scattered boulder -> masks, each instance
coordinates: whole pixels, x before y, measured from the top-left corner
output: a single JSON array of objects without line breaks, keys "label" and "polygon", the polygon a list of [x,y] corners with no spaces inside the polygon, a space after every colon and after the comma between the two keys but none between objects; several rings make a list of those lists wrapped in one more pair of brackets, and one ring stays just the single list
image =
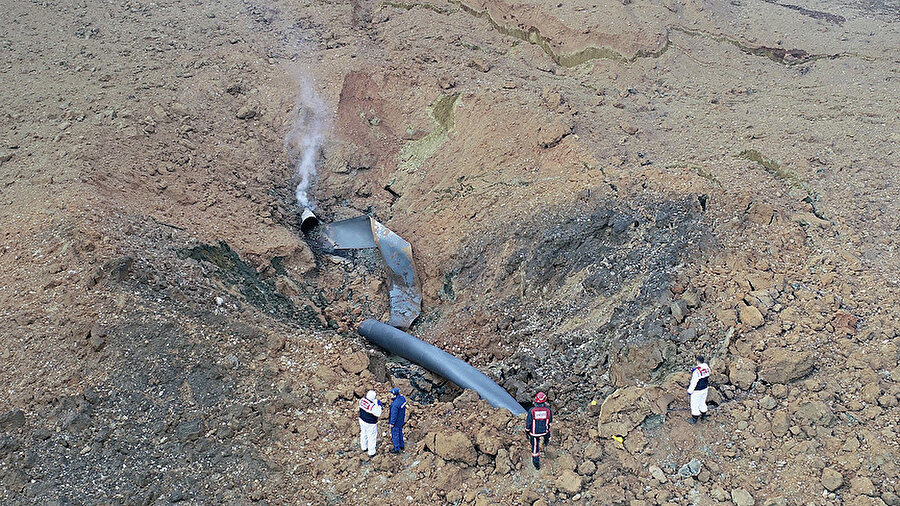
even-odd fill
[{"label": "scattered boulder", "polygon": [[370,362],[368,355],[364,351],[360,351],[344,356],[341,361],[341,367],[347,372],[351,374],[358,374],[367,369]]},{"label": "scattered boulder", "polygon": [[721,309],[716,311],[716,316],[723,325],[723,326],[727,328],[735,326],[737,323],[737,316],[734,310],[730,308],[726,309]]},{"label": "scattered boulder", "polygon": [[280,334],[276,333],[272,333],[267,336],[266,343],[266,347],[270,350],[274,352],[279,351],[283,349],[285,345],[285,341],[284,337]]},{"label": "scattered boulder", "polygon": [[488,427],[484,427],[476,434],[476,445],[481,452],[490,455],[497,455],[502,443],[498,434],[496,431]]},{"label": "scattered boulder", "polygon": [[822,486],[832,493],[843,485],[843,478],[839,471],[832,468],[824,468],[821,479]]},{"label": "scattered boulder", "polygon": [[783,348],[768,348],[763,353],[763,357],[758,374],[759,379],[768,383],[787,383],[804,377],[812,371],[815,364],[814,358],[811,352],[805,351],[799,352]]},{"label": "scattered boulder", "polygon": [[681,297],[686,303],[688,308],[694,308],[698,307],[700,303],[700,299],[698,293],[692,290],[690,290],[683,293]]},{"label": "scattered boulder", "polygon": [[680,332],[678,336],[678,341],[682,343],[687,343],[692,342],[697,339],[698,335],[698,329],[692,326],[685,329]]},{"label": "scattered boulder", "polygon": [[649,381],[650,373],[663,363],[667,355],[674,354],[674,347],[667,347],[660,341],[654,341],[649,343],[630,345],[621,349],[616,355],[615,360],[610,359],[610,378],[615,386],[626,386],[633,385],[639,381]]},{"label": "scattered boulder", "polygon": [[694,458],[679,468],[678,475],[684,478],[696,476],[700,473],[702,467],[702,463],[698,459]]},{"label": "scattered boulder", "polygon": [[617,390],[603,401],[598,422],[598,429],[600,437],[625,436],[644,421],[651,414],[661,414],[665,412],[671,399],[659,388],[628,387]]},{"label": "scattered boulder", "polygon": [[667,478],[665,474],[659,466],[652,465],[648,467],[649,474],[656,480],[662,483],[666,482]]},{"label": "scattered boulder", "polygon": [[860,399],[864,402],[871,404],[875,404],[880,396],[882,392],[880,386],[876,383],[867,383],[860,391]]},{"label": "scattered boulder", "polygon": [[60,419],[60,427],[69,431],[76,433],[80,432],[91,426],[93,422],[91,418],[87,413],[80,409],[75,409]]},{"label": "scattered boulder", "polygon": [[556,486],[558,490],[571,494],[579,493],[583,484],[582,477],[571,470],[564,470],[556,480]]},{"label": "scattered boulder", "polygon": [[620,504],[625,503],[625,491],[620,487],[614,484],[610,484],[591,490],[592,494],[594,498],[595,504]]},{"label": "scattered boulder", "polygon": [[870,478],[863,476],[857,476],[850,481],[850,489],[852,493],[859,495],[872,496],[876,496],[876,489]]},{"label": "scattered boulder", "polygon": [[752,306],[742,305],[740,308],[740,321],[745,324],[753,328],[761,327],[765,321],[760,311],[756,307]]},{"label": "scattered boulder", "polygon": [[859,319],[855,316],[845,311],[838,311],[832,323],[836,333],[841,334],[852,335],[856,334]]},{"label": "scattered boulder", "polygon": [[202,424],[200,420],[192,420],[190,421],[186,421],[181,423],[176,427],[175,434],[176,439],[183,442],[197,440],[202,433]]},{"label": "scattered boulder", "polygon": [[790,426],[790,421],[786,412],[782,411],[778,411],[773,416],[771,426],[771,430],[774,435],[780,437],[784,436],[788,433]]},{"label": "scattered boulder", "polygon": [[740,488],[742,489],[733,489],[731,492],[731,498],[733,503],[737,506],[755,506],[755,501],[751,494],[747,490]]},{"label": "scattered boulder", "polygon": [[889,491],[885,491],[880,497],[887,506],[900,506],[900,496],[899,496],[893,492]]},{"label": "scattered boulder", "polygon": [[771,273],[760,273],[756,274],[752,274],[747,277],[747,280],[751,287],[754,291],[761,291],[766,290],[770,288],[774,285],[774,281]]},{"label": "scattered boulder", "polygon": [[492,67],[491,63],[479,57],[471,59],[468,65],[471,68],[483,73],[489,72]]},{"label": "scattered boulder", "polygon": [[728,372],[730,382],[734,385],[743,390],[749,390],[753,383],[757,379],[756,366],[752,360],[739,357],[729,365]]},{"label": "scattered boulder", "polygon": [[5,456],[18,450],[22,445],[15,439],[10,437],[0,436],[0,457],[5,457]]},{"label": "scattered boulder", "polygon": [[470,439],[464,433],[457,431],[447,433],[441,432],[428,434],[425,439],[425,445],[437,455],[445,460],[464,462],[469,465],[474,465],[477,461],[477,452]]},{"label": "scattered boulder", "polygon": [[7,430],[21,427],[25,425],[25,416],[23,410],[12,410],[0,415],[0,430]]},{"label": "scattered boulder", "polygon": [[561,121],[557,119],[548,124],[542,126],[539,131],[539,138],[538,140],[541,147],[546,148],[552,147],[559,143],[563,137],[571,133],[571,128]]},{"label": "scattered boulder", "polygon": [[816,400],[802,404],[796,413],[805,426],[830,426],[834,419],[834,413],[828,405],[821,401]]},{"label": "scattered boulder", "polygon": [[100,351],[105,346],[107,333],[106,329],[98,323],[95,323],[91,328],[89,336],[89,344],[93,351]]},{"label": "scattered boulder", "polygon": [[585,447],[584,452],[584,458],[590,460],[595,461],[599,460],[602,456],[603,452],[602,446],[595,442],[591,442]]},{"label": "scattered boulder", "polygon": [[22,469],[14,467],[5,471],[2,477],[2,482],[8,490],[10,490],[16,493],[21,493],[29,482],[30,478],[26,472]]},{"label": "scattered boulder", "polygon": [[634,135],[639,132],[638,128],[631,124],[626,122],[620,122],[619,126],[621,130],[629,135]]},{"label": "scattered boulder", "polygon": [[682,299],[679,299],[671,303],[670,309],[673,316],[677,323],[683,322],[687,315],[688,311],[688,305],[686,301]]},{"label": "scattered boulder", "polygon": [[594,474],[597,468],[593,461],[589,460],[585,460],[578,466],[577,471],[579,475],[586,476],[590,476]]},{"label": "scattered boulder", "polygon": [[715,485],[710,492],[711,497],[720,502],[724,502],[729,500],[730,496],[728,492],[727,492],[719,485]]},{"label": "scattered boulder", "polygon": [[557,459],[557,463],[560,469],[563,470],[574,471],[576,468],[576,463],[574,457],[570,454],[567,453],[562,455]]},{"label": "scattered boulder", "polygon": [[448,462],[443,466],[437,469],[433,476],[433,487],[438,490],[446,490],[450,491],[458,489],[461,479],[461,475],[460,468],[452,463]]},{"label": "scattered boulder", "polygon": [[495,467],[494,471],[496,474],[503,475],[509,473],[512,468],[512,464],[509,457],[509,452],[504,448],[499,448],[495,460]]},{"label": "scattered boulder", "polygon": [[551,110],[557,110],[564,102],[562,95],[556,90],[549,88],[545,88],[542,92],[542,98],[546,106]]},{"label": "scattered boulder", "polygon": [[766,225],[770,224],[773,218],[775,212],[775,208],[765,203],[753,202],[747,213],[750,221],[757,224]]},{"label": "scattered boulder", "polygon": [[243,120],[253,119],[259,113],[258,106],[251,102],[249,102],[244,104],[239,107],[236,113],[236,118]]},{"label": "scattered boulder", "polygon": [[289,278],[285,276],[278,276],[275,281],[275,286],[277,291],[283,295],[290,297],[298,296],[300,292],[299,287]]}]

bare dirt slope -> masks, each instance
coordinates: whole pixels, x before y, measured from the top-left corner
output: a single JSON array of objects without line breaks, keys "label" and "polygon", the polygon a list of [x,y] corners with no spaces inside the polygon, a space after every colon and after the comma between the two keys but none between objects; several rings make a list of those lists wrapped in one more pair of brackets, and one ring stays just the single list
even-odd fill
[{"label": "bare dirt slope", "polygon": [[[900,138],[898,134],[898,6],[893,2],[565,2],[440,1],[320,3],[224,0],[220,2],[7,2],[0,16],[0,261],[0,501],[11,504],[302,503],[631,504],[899,504],[900,332],[897,322]],[[526,404],[539,389],[547,391],[558,418],[542,471],[531,469],[521,421],[407,363],[367,347],[353,329],[365,317],[383,318],[388,307],[379,259],[371,253],[331,255],[297,229],[298,139],[311,139],[322,133],[312,196],[326,222],[368,212],[413,243],[424,295],[424,313],[411,332],[473,362]],[[372,387],[382,394],[395,384],[412,399],[408,452],[364,462],[357,450],[354,399]],[[714,370],[711,420],[695,428],[685,423],[687,371],[696,353],[706,354]]]}]

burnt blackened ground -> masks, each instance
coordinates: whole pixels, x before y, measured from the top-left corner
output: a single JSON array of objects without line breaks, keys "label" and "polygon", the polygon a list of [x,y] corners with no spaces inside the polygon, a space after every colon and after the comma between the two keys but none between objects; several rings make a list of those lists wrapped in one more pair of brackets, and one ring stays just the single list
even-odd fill
[{"label": "burnt blackened ground", "polygon": [[[471,348],[464,338],[458,343],[462,354],[492,372],[520,402],[527,402],[536,390],[544,390],[573,407],[606,393],[608,378],[603,375],[620,353],[628,354],[631,347],[657,342],[663,343],[651,361],[650,369],[664,368],[676,359],[676,348],[664,344],[677,341],[670,311],[672,282],[681,265],[700,253],[700,247],[708,238],[702,223],[702,207],[695,196],[671,200],[593,201],[556,209],[527,222],[504,224],[505,233],[484,234],[470,240],[466,249],[456,258],[452,290],[469,298],[483,320],[476,323],[485,333],[470,340]],[[501,350],[481,350],[474,348],[486,341],[502,342]],[[493,266],[488,258],[506,258]]]},{"label": "burnt blackened ground", "polygon": [[111,365],[109,379],[74,395],[58,397],[35,413],[29,413],[28,422],[9,436],[15,450],[3,456],[6,480],[5,504],[146,504],[187,500],[194,504],[228,503],[248,497],[270,471],[259,455],[255,444],[272,436],[275,393],[267,380],[247,366],[253,362],[253,353],[266,347],[265,337],[254,328],[217,315],[186,311],[180,313],[140,298],[133,309],[124,312],[119,322],[103,330],[104,338],[93,342]]},{"label": "burnt blackened ground", "polygon": [[[260,451],[269,447],[289,425],[288,411],[297,406],[301,395],[276,381],[278,369],[267,359],[284,346],[284,335],[257,324],[262,314],[285,318],[293,313],[296,326],[311,329],[322,326],[317,318],[304,319],[279,296],[269,282],[262,281],[226,246],[209,250],[232,262],[213,263],[200,254],[200,260],[176,256],[171,237],[161,237],[140,252],[103,264],[92,279],[91,289],[98,302],[96,323],[72,337],[72,359],[80,362],[84,378],[94,378],[88,386],[74,393],[34,396],[35,401],[24,413],[24,424],[0,422],[0,501],[4,504],[145,504],[187,501],[194,504],[246,503],[247,498],[261,498],[272,468]],[[219,307],[213,297],[224,294],[226,302]]]},{"label": "burnt blackened ground", "polygon": [[[302,324],[314,327],[322,325],[311,307],[297,307],[290,298],[279,292],[272,281],[261,279],[256,269],[243,260],[226,242],[221,241],[215,245],[202,244],[183,251],[183,255],[200,263],[212,271],[210,274],[225,283],[234,286],[242,296],[243,300],[263,311],[284,321],[297,321]],[[281,265],[282,258],[277,257],[272,260],[272,264],[277,274],[284,276],[290,276]],[[306,287],[305,283],[299,282],[297,287]]]}]

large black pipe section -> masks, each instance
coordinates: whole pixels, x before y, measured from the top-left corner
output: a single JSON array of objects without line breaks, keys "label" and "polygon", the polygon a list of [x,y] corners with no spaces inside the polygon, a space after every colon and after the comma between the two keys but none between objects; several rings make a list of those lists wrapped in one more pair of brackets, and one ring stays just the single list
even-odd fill
[{"label": "large black pipe section", "polygon": [[505,390],[480,371],[454,356],[403,331],[373,319],[366,319],[359,327],[358,332],[371,342],[392,353],[407,359],[449,380],[463,388],[474,390],[494,407],[505,408],[517,415],[526,413],[525,409]]}]

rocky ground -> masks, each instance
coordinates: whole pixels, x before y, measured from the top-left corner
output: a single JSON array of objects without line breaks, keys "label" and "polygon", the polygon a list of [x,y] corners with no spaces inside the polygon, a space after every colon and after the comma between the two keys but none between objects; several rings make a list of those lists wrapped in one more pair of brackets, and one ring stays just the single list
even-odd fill
[{"label": "rocky ground", "polygon": [[[770,1],[623,0],[615,3],[470,0],[307,2],[264,0],[201,2],[13,2],[0,11],[0,237],[0,500],[5,504],[301,504],[385,502],[389,504],[899,504],[900,327],[897,323],[900,137],[898,133],[898,6],[895,1],[785,3]],[[410,332],[476,364],[526,405],[538,389],[547,391],[558,420],[540,472],[532,469],[521,420],[402,360],[370,347],[353,330],[365,317],[384,318],[389,308],[380,260],[374,252],[330,253],[298,227],[296,142],[322,134],[311,195],[324,222],[370,213],[413,244],[425,310]],[[395,385],[411,397],[407,453],[364,460],[358,450],[355,399],[371,387],[383,395]],[[710,420],[694,428],[686,422],[688,370],[697,352],[708,356],[713,371]]]}]

